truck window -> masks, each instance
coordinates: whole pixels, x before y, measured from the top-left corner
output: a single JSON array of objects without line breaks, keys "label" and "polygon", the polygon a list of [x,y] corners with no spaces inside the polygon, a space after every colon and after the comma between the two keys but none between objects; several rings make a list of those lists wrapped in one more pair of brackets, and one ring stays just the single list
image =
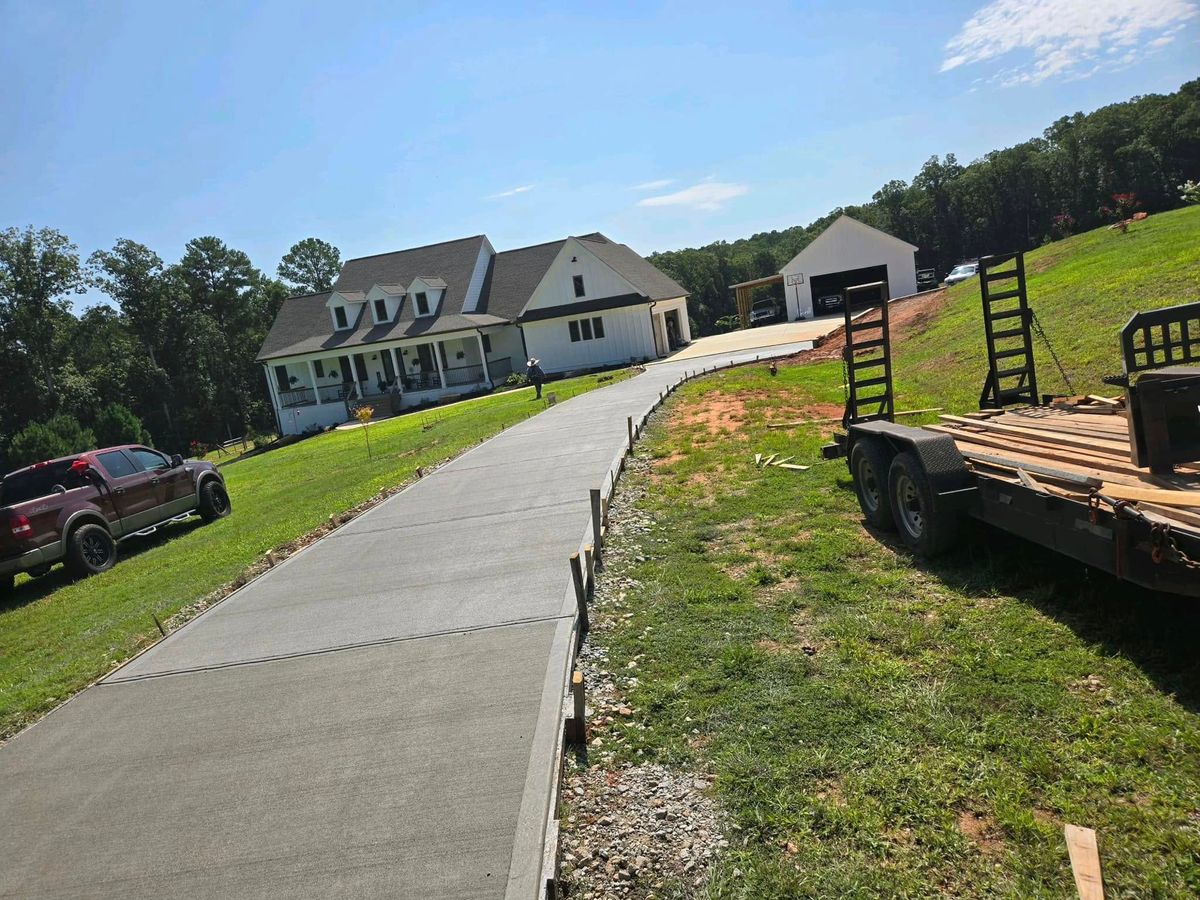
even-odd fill
[{"label": "truck window", "polygon": [[6,475],[0,483],[0,506],[11,506],[50,495],[55,485],[60,485],[68,490],[81,485],[79,477],[71,474],[70,467],[74,459],[65,459],[40,466],[17,471]]},{"label": "truck window", "polygon": [[128,457],[122,451],[116,450],[97,454],[96,458],[111,478],[118,478],[134,474],[138,471]]},{"label": "truck window", "polygon": [[161,454],[155,451],[144,448],[135,448],[127,452],[132,455],[136,464],[140,465],[144,469],[148,471],[157,471],[170,468],[170,462]]}]

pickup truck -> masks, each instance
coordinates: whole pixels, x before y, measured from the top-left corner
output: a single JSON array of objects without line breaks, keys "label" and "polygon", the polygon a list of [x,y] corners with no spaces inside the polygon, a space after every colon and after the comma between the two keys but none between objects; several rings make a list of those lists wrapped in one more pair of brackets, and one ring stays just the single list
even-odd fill
[{"label": "pickup truck", "polygon": [[232,505],[222,476],[212,464],[171,457],[141,445],[122,445],[43,462],[6,474],[0,481],[0,591],[11,589],[15,574],[24,570],[35,576],[44,575],[59,560],[74,574],[84,576],[101,573],[116,564],[118,543],[134,536],[146,536],[168,522],[184,520],[195,512],[208,522],[230,514]]}]

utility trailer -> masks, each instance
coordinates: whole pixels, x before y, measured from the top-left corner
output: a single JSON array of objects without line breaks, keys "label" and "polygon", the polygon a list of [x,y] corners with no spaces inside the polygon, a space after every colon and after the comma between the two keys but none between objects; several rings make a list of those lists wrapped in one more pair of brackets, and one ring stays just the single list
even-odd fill
[{"label": "utility trailer", "polygon": [[[1122,331],[1124,373],[1111,380],[1124,388],[1123,398],[1060,398],[1037,395],[1030,328],[1034,318],[1027,301],[1022,253],[982,258],[979,267],[989,365],[978,411],[964,416],[941,416],[939,425],[911,427],[894,423],[886,305],[875,325],[847,318],[845,358],[849,393],[842,433],[824,455],[847,458],[860,508],[869,525],[893,532],[918,555],[934,556],[950,548],[964,536],[963,520],[972,517],[1143,587],[1184,596],[1200,597],[1200,366],[1200,302],[1134,315]],[[889,396],[860,397],[861,373],[867,369],[886,373],[868,387]]]}]

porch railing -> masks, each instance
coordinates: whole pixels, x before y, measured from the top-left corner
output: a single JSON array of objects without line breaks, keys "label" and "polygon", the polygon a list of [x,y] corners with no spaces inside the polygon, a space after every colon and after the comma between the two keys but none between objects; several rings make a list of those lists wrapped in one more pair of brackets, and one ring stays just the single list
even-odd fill
[{"label": "porch railing", "polygon": [[417,391],[436,390],[442,388],[437,371],[431,372],[417,372],[402,376],[401,383],[403,391]]},{"label": "porch railing", "polygon": [[447,368],[443,370],[446,387],[478,384],[485,381],[483,365],[469,365],[459,367]]},{"label": "porch railing", "polygon": [[343,383],[320,386],[318,389],[318,398],[321,403],[335,403],[345,400],[349,395],[352,389],[353,385],[348,383],[342,384]]},{"label": "porch railing", "polygon": [[304,387],[279,392],[280,407],[287,408],[312,404],[316,403],[313,389],[308,387]]},{"label": "porch railing", "polygon": [[498,384],[504,381],[513,371],[512,361],[510,357],[504,357],[497,360],[488,360],[488,370],[494,384]]}]

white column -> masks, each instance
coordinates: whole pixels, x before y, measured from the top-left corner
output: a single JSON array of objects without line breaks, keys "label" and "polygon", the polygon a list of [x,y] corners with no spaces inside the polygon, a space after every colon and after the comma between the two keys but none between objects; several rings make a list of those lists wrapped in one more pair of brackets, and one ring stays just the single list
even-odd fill
[{"label": "white column", "polygon": [[403,383],[401,379],[405,373],[401,363],[402,358],[398,353],[396,347],[391,347],[388,351],[391,355],[393,363],[394,378],[397,386],[403,391]]},{"label": "white column", "polygon": [[477,331],[476,335],[478,346],[480,356],[486,381],[489,387],[494,387],[490,377],[490,373],[487,362],[481,333]]},{"label": "white column", "polygon": [[264,371],[268,384],[269,396],[271,397],[275,413],[276,424],[281,436],[283,428],[282,421],[282,410],[277,393],[273,368],[269,361],[264,366]]},{"label": "white column", "polygon": [[315,403],[320,406],[321,402],[319,392],[319,386],[317,380],[314,363],[311,359],[307,362],[311,381],[313,388]]},{"label": "white column", "polygon": [[440,342],[435,340],[432,343],[433,354],[442,389],[446,388],[446,384],[441,361],[441,349]]}]

